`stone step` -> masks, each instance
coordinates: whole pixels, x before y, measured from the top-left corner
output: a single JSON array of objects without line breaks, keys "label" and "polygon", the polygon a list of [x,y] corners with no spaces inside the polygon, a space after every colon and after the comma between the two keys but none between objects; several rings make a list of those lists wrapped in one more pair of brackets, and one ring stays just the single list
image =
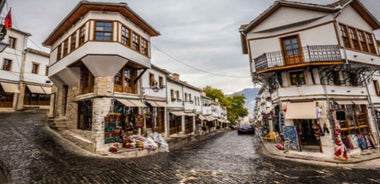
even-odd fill
[{"label": "stone step", "polygon": [[91,141],[83,137],[68,130],[64,130],[62,136],[63,134],[63,137],[69,140],[78,146],[86,150],[93,152],[94,150],[93,143],[92,145]]},{"label": "stone step", "polygon": [[68,126],[66,122],[66,119],[49,119],[48,122],[49,127],[56,130],[67,130],[68,128]]}]

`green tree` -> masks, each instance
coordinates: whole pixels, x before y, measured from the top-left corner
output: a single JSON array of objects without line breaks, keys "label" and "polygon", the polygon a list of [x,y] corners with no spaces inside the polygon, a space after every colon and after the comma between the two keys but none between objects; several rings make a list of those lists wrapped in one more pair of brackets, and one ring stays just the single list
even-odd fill
[{"label": "green tree", "polygon": [[244,107],[245,101],[245,96],[243,95],[232,95],[234,96],[227,97],[229,102],[230,102],[230,105],[227,109],[227,117],[230,122],[234,124],[236,124],[236,121],[239,119],[244,117],[248,115],[248,109]]},{"label": "green tree", "polygon": [[241,95],[237,95],[226,97],[223,92],[219,89],[213,88],[211,86],[207,86],[203,88],[203,92],[205,92],[206,96],[209,97],[214,100],[218,99],[221,105],[227,108],[227,118],[231,123],[236,124],[236,121],[240,118],[242,118],[248,115],[248,110],[244,107],[245,101],[245,96]]}]

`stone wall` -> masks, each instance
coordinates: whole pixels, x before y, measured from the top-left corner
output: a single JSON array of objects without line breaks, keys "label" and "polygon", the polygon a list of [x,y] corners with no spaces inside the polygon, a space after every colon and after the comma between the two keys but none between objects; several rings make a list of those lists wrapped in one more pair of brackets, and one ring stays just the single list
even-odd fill
[{"label": "stone wall", "polygon": [[[68,89],[67,97],[66,112],[65,116],[66,116],[68,128],[71,129],[76,129],[78,126],[78,103],[74,101],[75,97],[79,94],[79,84],[77,84],[77,85]],[[62,106],[63,107],[64,103]]]},{"label": "stone wall", "polygon": [[110,111],[110,110],[112,103],[112,98],[102,97],[100,98],[94,98],[93,101],[93,116],[92,121],[93,119],[92,125],[92,129],[93,135],[92,139],[95,144],[95,151],[104,151],[108,149],[108,148],[104,143],[104,118]]}]

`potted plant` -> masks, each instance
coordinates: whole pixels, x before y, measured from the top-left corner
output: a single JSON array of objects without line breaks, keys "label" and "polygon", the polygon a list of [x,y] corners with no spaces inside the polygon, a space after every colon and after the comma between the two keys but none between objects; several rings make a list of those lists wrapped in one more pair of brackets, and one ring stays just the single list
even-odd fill
[{"label": "potted plant", "polygon": [[202,130],[205,131],[209,130],[208,129],[208,126],[204,125],[203,127],[202,125]]}]

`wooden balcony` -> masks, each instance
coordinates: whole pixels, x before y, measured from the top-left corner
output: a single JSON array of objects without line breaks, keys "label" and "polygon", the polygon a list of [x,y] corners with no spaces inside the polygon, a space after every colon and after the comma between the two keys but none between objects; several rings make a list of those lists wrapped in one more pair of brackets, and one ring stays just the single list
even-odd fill
[{"label": "wooden balcony", "polygon": [[277,51],[265,53],[261,55],[254,59],[254,65],[256,70],[256,74],[264,73],[276,70],[280,70],[299,67],[305,66],[316,65],[334,65],[342,63],[342,57],[338,45],[310,45],[301,48],[300,51],[302,53],[295,55],[288,55],[285,57],[282,51]]}]

